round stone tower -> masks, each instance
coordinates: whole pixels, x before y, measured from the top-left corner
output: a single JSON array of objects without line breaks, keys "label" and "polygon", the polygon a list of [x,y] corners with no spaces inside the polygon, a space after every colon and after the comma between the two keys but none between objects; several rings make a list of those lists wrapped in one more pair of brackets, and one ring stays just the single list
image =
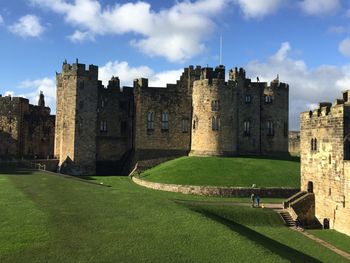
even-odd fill
[{"label": "round stone tower", "polygon": [[214,70],[211,68],[203,68],[200,80],[196,80],[193,84],[192,103],[193,107],[192,124],[192,133],[191,150],[190,155],[195,156],[231,156],[237,154],[237,127],[234,127],[237,122],[237,99],[235,89],[235,82],[231,81],[225,83],[225,70],[224,66],[219,66]]}]

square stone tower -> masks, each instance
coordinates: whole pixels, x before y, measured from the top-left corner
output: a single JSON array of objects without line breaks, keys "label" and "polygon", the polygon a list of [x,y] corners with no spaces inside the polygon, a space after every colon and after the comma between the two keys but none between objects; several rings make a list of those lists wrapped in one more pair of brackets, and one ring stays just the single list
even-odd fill
[{"label": "square stone tower", "polygon": [[86,66],[77,62],[71,65],[64,61],[62,69],[62,73],[56,75],[57,85],[56,123],[55,146],[55,155],[60,159],[59,168],[61,172],[76,175],[84,174],[85,175],[91,175],[96,173],[96,140],[97,114],[96,114],[98,94],[98,66],[90,65],[86,70]]}]

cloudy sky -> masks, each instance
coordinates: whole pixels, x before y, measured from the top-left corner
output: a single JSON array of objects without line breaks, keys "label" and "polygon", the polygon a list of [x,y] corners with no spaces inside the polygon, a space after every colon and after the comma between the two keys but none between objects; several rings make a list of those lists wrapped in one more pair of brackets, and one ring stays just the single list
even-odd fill
[{"label": "cloudy sky", "polygon": [[163,85],[167,82],[175,82],[184,67],[189,65],[214,66],[219,65],[219,38],[223,35],[223,62],[227,69],[237,66],[246,68],[247,75],[253,79],[259,76],[260,80],[271,81],[279,74],[280,80],[290,84],[290,129],[299,129],[298,113],[316,106],[319,101],[332,101],[341,96],[341,91],[350,88],[350,2],[345,0],[184,0],[164,1],[90,0],[17,0],[7,1],[1,0],[0,5],[0,57],[3,61],[0,65],[0,94],[11,94],[15,96],[25,96],[35,103],[40,90],[44,91],[47,102],[55,112],[55,72],[60,72],[64,59],[71,63],[78,58],[81,63],[98,65],[100,69],[99,77],[105,84],[112,75],[119,76],[123,85],[130,85],[133,79],[141,76],[148,77],[153,85]]}]

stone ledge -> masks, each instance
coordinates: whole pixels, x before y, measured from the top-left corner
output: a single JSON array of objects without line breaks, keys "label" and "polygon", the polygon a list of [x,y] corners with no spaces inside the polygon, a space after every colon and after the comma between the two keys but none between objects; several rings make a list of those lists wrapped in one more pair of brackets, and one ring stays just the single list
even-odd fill
[{"label": "stone ledge", "polygon": [[227,187],[205,186],[178,185],[174,184],[166,184],[147,181],[141,179],[135,176],[132,177],[133,182],[141,186],[152,189],[171,192],[176,192],[186,194],[190,194],[206,196],[236,197],[249,197],[253,193],[261,197],[265,197],[286,198],[291,196],[300,191],[301,190],[297,188],[281,187],[263,187],[259,188],[245,187]]}]

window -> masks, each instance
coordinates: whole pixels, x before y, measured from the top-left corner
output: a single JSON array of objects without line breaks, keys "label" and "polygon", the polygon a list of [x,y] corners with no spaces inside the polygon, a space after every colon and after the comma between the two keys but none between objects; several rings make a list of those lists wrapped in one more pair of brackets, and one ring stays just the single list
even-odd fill
[{"label": "window", "polygon": [[250,104],[252,101],[251,95],[245,95],[245,102],[246,104]]},{"label": "window", "polygon": [[318,139],[315,138],[311,139],[311,151],[317,151],[317,140]]},{"label": "window", "polygon": [[272,103],[272,96],[268,95],[265,95],[265,103]]},{"label": "window", "polygon": [[213,100],[215,101],[212,101],[211,105],[212,111],[218,111],[219,109],[219,101],[217,100]]},{"label": "window", "polygon": [[161,125],[161,129],[164,130],[168,130],[169,128],[169,116],[168,112],[162,112]]},{"label": "window", "polygon": [[219,130],[220,122],[219,117],[212,117],[212,129],[213,131],[217,131]]},{"label": "window", "polygon": [[270,136],[274,136],[274,126],[272,121],[268,121],[267,124],[267,135]]},{"label": "window", "polygon": [[187,133],[189,129],[188,130],[189,123],[188,119],[182,119],[181,126],[181,127],[183,133]]},{"label": "window", "polygon": [[196,115],[193,119],[193,127],[192,127],[194,131],[197,127],[198,125],[198,118]]},{"label": "window", "polygon": [[105,106],[105,101],[103,97],[101,100],[101,108],[104,108]]},{"label": "window", "polygon": [[100,125],[100,131],[103,132],[107,132],[107,121],[105,120],[101,120]]},{"label": "window", "polygon": [[244,127],[244,136],[249,136],[250,134],[250,121],[244,121],[243,125]]},{"label": "window", "polygon": [[154,128],[154,112],[148,112],[147,117],[147,129],[149,130],[153,130]]}]

